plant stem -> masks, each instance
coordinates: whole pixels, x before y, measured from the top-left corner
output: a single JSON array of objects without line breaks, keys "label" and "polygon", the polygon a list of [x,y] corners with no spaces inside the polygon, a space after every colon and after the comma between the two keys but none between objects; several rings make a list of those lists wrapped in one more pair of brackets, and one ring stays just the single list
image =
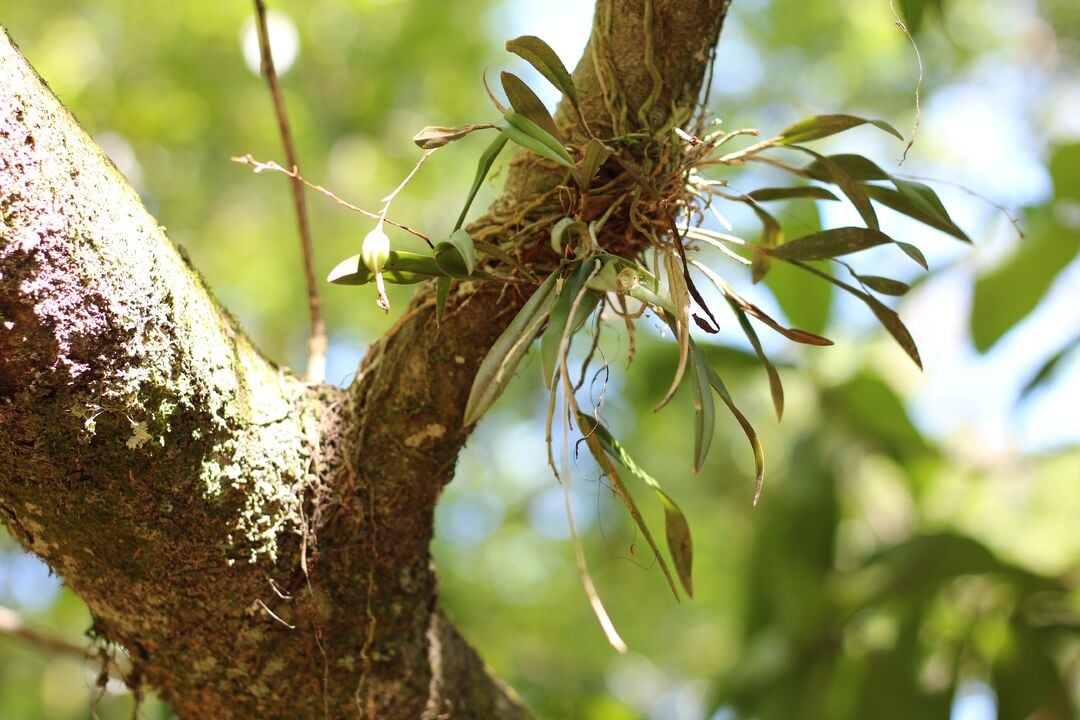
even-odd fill
[{"label": "plant stem", "polygon": [[304,195],[304,184],[299,178],[299,170],[283,97],[273,61],[266,19],[266,8],[263,0],[254,0],[256,20],[261,57],[261,72],[266,79],[272,96],[278,126],[287,162],[293,171],[292,189],[307,286],[310,332],[307,348],[307,362],[305,378],[309,383],[319,383],[324,380],[328,342],[315,279],[311,236]]}]

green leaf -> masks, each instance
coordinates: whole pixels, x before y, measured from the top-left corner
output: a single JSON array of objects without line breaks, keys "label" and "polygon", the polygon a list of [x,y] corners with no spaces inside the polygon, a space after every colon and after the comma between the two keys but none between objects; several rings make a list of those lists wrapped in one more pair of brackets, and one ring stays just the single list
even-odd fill
[{"label": "green leaf", "polygon": [[948,214],[930,213],[916,203],[908,196],[898,190],[874,185],[864,185],[864,190],[871,199],[924,224],[930,227],[950,235],[965,242],[971,243],[970,238],[949,218]]},{"label": "green leaf", "polygon": [[745,196],[757,202],[783,200],[798,198],[804,198],[839,201],[838,197],[826,189],[820,187],[807,185],[801,186],[770,188],[760,188],[749,193]]},{"label": "green leaf", "polygon": [[578,101],[576,90],[570,74],[558,56],[548,44],[538,37],[530,35],[526,35],[505,42],[506,50],[517,55],[527,61],[531,65],[577,107]]},{"label": "green leaf", "polygon": [[679,361],[669,389],[654,411],[660,410],[671,400],[680,385],[689,356],[689,321],[690,315],[689,310],[690,300],[689,289],[679,264],[679,259],[675,252],[669,249],[664,252],[664,262],[668,283],[668,292],[671,303],[676,311],[668,316],[668,323],[671,327],[679,345]]},{"label": "green leaf", "polygon": [[550,246],[559,257],[563,257],[565,253],[564,247],[567,241],[571,240],[571,236],[576,235],[580,241],[574,255],[580,258],[585,256],[593,250],[592,239],[588,226],[584,222],[568,217],[563,217],[554,224],[550,231]]},{"label": "green leaf", "polygon": [[479,189],[499,154],[506,145],[507,138],[504,134],[500,133],[485,150],[479,159],[476,173],[465,203],[454,227],[455,231],[461,228],[464,223],[465,218]]},{"label": "green leaf", "polygon": [[899,192],[903,195],[917,208],[922,212],[935,218],[944,224],[953,224],[944,205],[934,190],[925,184],[914,181],[895,178],[891,180]]},{"label": "green leaf", "polygon": [[778,420],[782,420],[784,405],[784,395],[782,383],[777,370],[765,353],[758,337],[745,312],[736,301],[729,297],[728,303],[738,320],[743,331],[766,371],[768,376],[772,399]]},{"label": "green leaf", "polygon": [[[578,424],[587,438],[592,438],[602,451],[615,459],[636,477],[655,491],[664,509],[666,534],[668,548],[680,580],[688,595],[692,597],[692,567],[693,551],[689,525],[684,514],[678,506],[663,490],[658,482],[636,464],[627,451],[619,444],[605,427],[587,414],[578,413]],[[668,572],[662,557],[656,552],[658,560],[667,576]],[[648,531],[643,527],[644,523],[640,522],[644,535]]]},{"label": "green leaf", "polygon": [[825,260],[893,242],[892,238],[879,231],[860,227],[841,227],[818,232],[792,240],[767,252],[774,257],[789,260]]},{"label": "green leaf", "polygon": [[832,159],[802,146],[792,145],[792,148],[808,154],[816,158],[823,172],[827,173],[828,181],[836,184],[852,203],[868,227],[875,230],[880,230],[876,214],[862,184],[853,179],[841,166]]},{"label": "green leaf", "polygon": [[[758,307],[746,300],[712,270],[696,260],[692,260],[691,264],[703,272],[729,302],[744,312],[758,319],[785,337],[799,343],[820,346],[828,346],[834,343],[829,339],[813,333],[795,328],[786,328]],[[777,265],[776,273],[792,272],[787,265]],[[827,317],[827,305],[825,305],[822,317],[815,322],[823,326]],[[831,291],[830,285],[814,282],[807,289],[817,289],[820,285]],[[804,278],[806,274],[796,273],[789,276],[793,280]],[[798,296],[803,299],[814,295],[810,292],[799,292]],[[784,309],[784,302],[780,300],[782,309]]]},{"label": "green leaf", "polygon": [[457,140],[475,131],[483,129],[494,129],[496,125],[486,123],[482,124],[471,124],[453,127],[435,126],[429,126],[424,128],[413,137],[413,142],[423,149],[433,149],[441,147]]},{"label": "green leaf", "polygon": [[533,271],[509,254],[497,246],[490,242],[474,239],[475,248],[481,252],[492,257],[509,266],[515,269],[531,281],[536,281],[537,278]]},{"label": "green leaf", "polygon": [[[433,256],[403,251],[391,250],[383,269],[384,280],[394,284],[412,284],[444,275]],[[327,276],[327,281],[334,284],[347,285],[362,285],[374,281],[374,274],[363,262],[360,254],[356,254],[339,263]]]},{"label": "green leaf", "polygon": [[942,202],[933,189],[922,183],[895,178],[871,161],[862,156],[853,154],[838,154],[821,158],[804,167],[803,171],[815,179],[824,182],[834,182],[834,171],[836,167],[853,182],[862,183],[869,181],[887,181],[893,183],[897,190],[875,185],[861,185],[862,192],[874,200],[925,224],[966,242],[970,242],[969,238],[952,220]]},{"label": "green leaf", "polygon": [[514,110],[528,118],[553,136],[557,138],[559,134],[553,119],[543,103],[535,94],[527,84],[514,74],[504,71],[500,75],[501,83],[509,101]]},{"label": "green leaf", "polygon": [[627,295],[634,287],[643,284],[650,288],[658,288],[658,281],[650,272],[635,262],[622,257],[608,254],[598,256],[604,264],[599,272],[586,282],[586,287],[602,293],[612,292]]},{"label": "green leaf", "polygon": [[[571,336],[594,309],[601,296],[594,291],[585,289],[584,285],[594,269],[594,262],[587,260],[581,262],[564,282],[552,309],[547,327],[541,339],[541,363],[545,386],[550,388],[559,357],[563,335],[569,322]],[[571,323],[569,315],[576,297],[584,291],[590,294],[579,305],[577,314]]]},{"label": "green leaf", "polygon": [[923,367],[920,355],[915,341],[897,313],[883,304],[875,298],[867,294],[862,294],[864,301],[885,328],[893,337],[920,369]]},{"label": "green leaf", "polygon": [[782,144],[787,145],[797,144],[830,136],[861,125],[870,124],[875,126],[903,141],[903,137],[892,125],[880,120],[870,120],[848,115],[836,114],[810,117],[790,126],[780,133]]},{"label": "green leaf", "polygon": [[[750,206],[763,226],[762,233],[757,243],[759,247],[769,249],[774,248],[783,243],[784,235],[780,223],[769,213],[755,203],[750,201]],[[758,283],[766,276],[772,266],[772,261],[768,254],[757,252],[752,256],[751,269],[753,282]]]},{"label": "green leaf", "polygon": [[925,270],[929,269],[927,260],[921,250],[916,246],[910,243],[896,241],[895,244],[906,254]]},{"label": "green leaf", "polygon": [[832,182],[832,174],[829,167],[838,167],[853,180],[861,182],[870,181],[886,181],[891,180],[892,176],[868,159],[858,154],[836,154],[824,157],[833,165],[828,167],[820,160],[815,160],[803,168],[803,172],[820,181],[827,182]]},{"label": "green leaf", "polygon": [[555,300],[556,272],[549,276],[531,296],[506,329],[494,343],[478,369],[465,409],[464,424],[471,425],[479,419],[503,392],[513,376],[514,372],[547,319]]},{"label": "green leaf", "polygon": [[665,520],[665,532],[668,548],[681,583],[689,597],[693,598],[692,566],[693,562],[693,548],[691,532],[687,519],[681,510],[668,495],[660,491],[656,491],[664,510]]},{"label": "green leaf", "polygon": [[590,186],[592,181],[599,169],[613,153],[612,149],[603,144],[600,140],[592,138],[586,147],[584,156],[581,168],[582,184],[583,189],[587,191]]},{"label": "green leaf", "polygon": [[500,131],[504,133],[509,139],[520,146],[552,161],[576,171],[574,164],[565,147],[553,136],[527,117],[513,110],[509,110],[503,115],[508,123],[499,126]]},{"label": "green leaf", "polygon": [[692,399],[695,417],[694,462],[693,470],[695,474],[699,473],[705,462],[714,436],[715,420],[715,408],[709,383],[707,370],[700,364],[703,358],[694,352],[690,355],[692,388]]},{"label": "green leaf", "polygon": [[676,314],[676,309],[667,298],[661,296],[654,290],[649,288],[644,285],[637,285],[626,294],[654,308],[662,310],[672,315]]},{"label": "green leaf", "polygon": [[910,333],[897,314],[871,295],[840,280],[804,262],[792,260],[792,264],[822,278],[848,292],[864,302],[871,310],[885,328],[918,366],[922,368],[921,359],[916,345]]},{"label": "green leaf", "polygon": [[443,241],[436,244],[434,257],[440,269],[448,276],[457,279],[467,279],[472,276],[475,266],[475,248],[471,237],[465,229],[459,228],[452,233],[448,241]]},{"label": "green leaf", "polygon": [[755,458],[756,474],[753,504],[758,505],[764,481],[764,452],[756,432],[752,426],[735,404],[721,378],[708,364],[707,360],[701,350],[691,341],[691,352],[699,355],[696,361],[704,367],[710,385],[728,408],[745,433],[750,444]]},{"label": "green leaf", "polygon": [[886,295],[895,296],[901,296],[905,294],[910,290],[910,286],[902,282],[884,277],[868,275],[857,275],[856,278],[867,287],[875,291]]}]

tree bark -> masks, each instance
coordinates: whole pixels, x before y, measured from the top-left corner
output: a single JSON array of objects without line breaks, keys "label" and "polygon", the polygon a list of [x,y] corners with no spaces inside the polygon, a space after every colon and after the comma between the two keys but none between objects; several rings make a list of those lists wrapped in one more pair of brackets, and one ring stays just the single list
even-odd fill
[{"label": "tree bark", "polygon": [[[523,718],[529,715],[515,695],[492,675],[437,607],[437,580],[429,558],[434,506],[470,430],[461,426],[464,404],[479,362],[532,288],[463,283],[437,327],[431,290],[423,288],[396,326],[370,350],[352,388],[309,385],[263,358],[146,210],[132,189],[0,31],[0,514],[22,545],[41,556],[89,605],[99,637],[122,645],[132,656],[137,680],[149,683],[183,718]],[[693,107],[728,4],[727,0],[599,0],[592,38],[575,75],[584,112],[594,130],[602,135],[659,128]],[[471,230],[543,267],[545,242],[540,232],[517,232],[543,213],[562,176],[522,155],[514,160],[502,196]]]}]

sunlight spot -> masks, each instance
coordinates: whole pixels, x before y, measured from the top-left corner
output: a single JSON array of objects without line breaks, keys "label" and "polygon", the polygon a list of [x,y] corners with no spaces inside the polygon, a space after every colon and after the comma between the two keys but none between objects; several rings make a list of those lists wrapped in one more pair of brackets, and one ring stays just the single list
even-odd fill
[{"label": "sunlight spot", "polygon": [[[298,56],[300,47],[299,34],[295,24],[286,14],[271,9],[267,14],[267,26],[274,66],[279,76],[285,75],[292,66]],[[257,29],[253,18],[249,18],[243,25],[240,35],[244,60],[249,70],[256,75],[260,75],[261,56]]]}]

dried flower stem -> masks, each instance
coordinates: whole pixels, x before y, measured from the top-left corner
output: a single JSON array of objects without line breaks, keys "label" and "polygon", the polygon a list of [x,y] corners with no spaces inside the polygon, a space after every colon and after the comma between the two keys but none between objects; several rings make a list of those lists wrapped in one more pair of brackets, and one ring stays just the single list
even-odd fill
[{"label": "dried flower stem", "polygon": [[305,179],[296,170],[290,171],[273,161],[264,162],[255,159],[251,154],[243,156],[236,156],[229,158],[234,162],[251,166],[256,173],[267,171],[282,173],[302,183],[307,187],[326,196],[347,209],[375,220],[383,219],[386,223],[403,230],[423,240],[431,247],[432,243],[427,235],[408,226],[399,223],[387,218],[382,218],[381,213],[373,212],[359,207],[345,200],[323,186],[315,184]]}]

